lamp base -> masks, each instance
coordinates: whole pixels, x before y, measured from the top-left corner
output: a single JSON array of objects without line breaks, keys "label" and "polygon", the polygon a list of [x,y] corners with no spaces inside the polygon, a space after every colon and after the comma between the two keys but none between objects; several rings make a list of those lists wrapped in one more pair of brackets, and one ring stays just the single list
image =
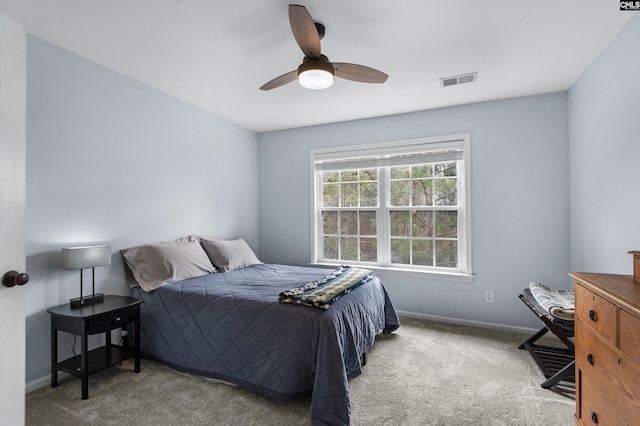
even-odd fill
[{"label": "lamp base", "polygon": [[102,303],[104,300],[104,293],[97,293],[90,296],[83,296],[82,298],[78,298],[70,299],[70,304],[71,308],[80,308],[89,305],[98,303]]}]

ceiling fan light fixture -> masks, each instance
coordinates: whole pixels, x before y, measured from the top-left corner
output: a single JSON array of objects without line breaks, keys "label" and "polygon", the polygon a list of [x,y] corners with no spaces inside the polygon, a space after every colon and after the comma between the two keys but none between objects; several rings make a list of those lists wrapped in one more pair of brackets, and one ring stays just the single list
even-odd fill
[{"label": "ceiling fan light fixture", "polygon": [[318,69],[310,69],[300,73],[298,77],[300,85],[308,89],[314,90],[318,90],[325,89],[329,87],[333,84],[334,79],[334,75],[326,70]]},{"label": "ceiling fan light fixture", "polygon": [[309,89],[316,90],[326,89],[332,85],[334,80],[334,68],[326,56],[320,54],[320,57],[316,58],[305,57],[302,64],[298,67],[298,80],[301,86]]}]

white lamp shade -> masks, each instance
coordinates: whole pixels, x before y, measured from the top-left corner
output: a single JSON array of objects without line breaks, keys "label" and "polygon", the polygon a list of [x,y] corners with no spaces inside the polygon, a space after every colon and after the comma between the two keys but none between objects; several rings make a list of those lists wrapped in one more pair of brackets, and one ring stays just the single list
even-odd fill
[{"label": "white lamp shade", "polygon": [[62,249],[62,269],[76,269],[89,268],[99,266],[107,266],[111,264],[111,246],[106,245],[102,246],[71,247]]},{"label": "white lamp shade", "polygon": [[326,89],[332,85],[334,80],[334,75],[326,70],[318,69],[308,69],[308,70],[301,72],[298,77],[299,82],[303,87],[314,90]]}]

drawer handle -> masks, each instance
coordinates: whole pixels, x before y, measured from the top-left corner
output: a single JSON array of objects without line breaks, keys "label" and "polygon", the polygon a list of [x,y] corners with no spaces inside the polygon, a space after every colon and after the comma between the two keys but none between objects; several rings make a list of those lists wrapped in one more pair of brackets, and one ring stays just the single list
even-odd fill
[{"label": "drawer handle", "polygon": [[591,415],[592,422],[597,424],[598,422],[597,416],[595,412],[592,412]]},{"label": "drawer handle", "polygon": [[121,318],[120,317],[116,317],[114,320],[115,323],[117,323],[121,321]]},{"label": "drawer handle", "polygon": [[587,362],[591,365],[595,364],[594,363],[594,359],[592,354],[588,354],[587,357]]},{"label": "drawer handle", "polygon": [[594,310],[590,310],[589,313],[589,317],[591,321],[596,321],[596,312]]}]

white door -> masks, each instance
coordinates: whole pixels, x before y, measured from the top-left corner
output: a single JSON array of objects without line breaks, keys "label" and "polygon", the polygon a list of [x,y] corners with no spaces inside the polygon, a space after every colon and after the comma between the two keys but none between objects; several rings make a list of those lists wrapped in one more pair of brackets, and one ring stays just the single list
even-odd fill
[{"label": "white door", "polygon": [[[0,13],[0,277],[12,269],[23,274],[25,267],[25,241],[24,237],[25,215],[26,85],[26,36],[22,26]],[[23,425],[25,421],[25,345],[25,287],[16,285],[10,288],[0,284],[0,423],[7,425]]]}]

